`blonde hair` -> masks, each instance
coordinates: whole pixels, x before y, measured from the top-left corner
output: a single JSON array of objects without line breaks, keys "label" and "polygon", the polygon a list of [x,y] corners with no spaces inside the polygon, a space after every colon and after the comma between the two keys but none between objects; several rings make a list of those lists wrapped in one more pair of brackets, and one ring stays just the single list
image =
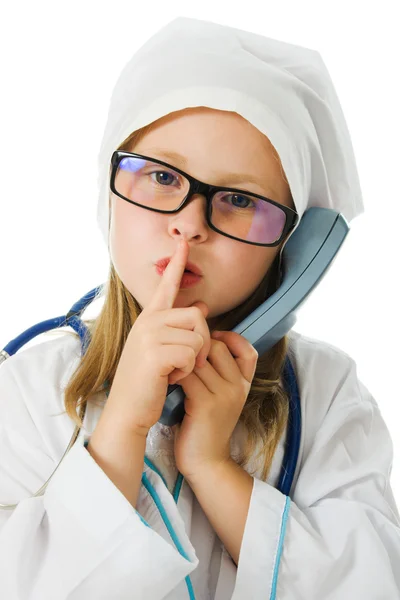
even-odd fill
[{"label": "blonde hair", "polygon": [[[77,412],[78,407],[85,408],[92,396],[102,391],[110,390],[124,346],[130,331],[141,311],[140,306],[121,280],[110,260],[109,277],[103,289],[105,298],[102,308],[96,319],[86,320],[82,319],[91,333],[91,339],[86,351],[64,390],[66,412],[79,428],[84,424]],[[242,467],[248,464],[253,457],[257,443],[261,442],[261,448],[254,460],[262,459],[261,478],[267,480],[276,448],[287,424],[289,398],[281,383],[286,355],[289,347],[288,339],[286,335],[269,350],[259,357],[251,388],[239,420],[244,425],[247,436],[243,449],[235,461]],[[253,294],[240,305],[216,319],[214,330],[231,330],[267,298],[276,291],[280,284],[280,252]],[[150,128],[152,124],[133,132],[117,149],[123,151],[131,151],[134,146]],[[281,167],[281,174],[287,182],[279,157],[267,138],[265,139]],[[64,331],[77,337],[75,331]],[[260,468],[258,463],[256,469]]]}]

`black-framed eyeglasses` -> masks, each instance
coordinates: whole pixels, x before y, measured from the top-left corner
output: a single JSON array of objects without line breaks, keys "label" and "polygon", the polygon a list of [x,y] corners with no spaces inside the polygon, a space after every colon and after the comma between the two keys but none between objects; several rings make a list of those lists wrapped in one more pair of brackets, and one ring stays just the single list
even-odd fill
[{"label": "black-framed eyeglasses", "polygon": [[128,202],[146,209],[162,213],[175,213],[185,206],[194,194],[203,194],[207,200],[206,219],[210,228],[230,238],[250,244],[261,246],[277,246],[290,232],[295,227],[299,217],[296,211],[264,196],[238,189],[211,185],[200,181],[181,170],[163,161],[139,154],[116,150],[111,157],[112,172],[110,178],[110,187],[112,192]]}]

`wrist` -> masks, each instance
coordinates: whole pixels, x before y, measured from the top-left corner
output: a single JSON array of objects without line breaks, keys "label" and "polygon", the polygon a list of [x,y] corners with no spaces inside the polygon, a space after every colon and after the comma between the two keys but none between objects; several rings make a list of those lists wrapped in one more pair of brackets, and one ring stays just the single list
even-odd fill
[{"label": "wrist", "polygon": [[131,428],[132,434],[134,436],[140,438],[146,439],[149,432],[149,428],[147,427],[137,426],[133,426],[135,427]]},{"label": "wrist", "polygon": [[209,478],[210,474],[221,474],[225,469],[229,468],[231,464],[238,465],[231,457],[227,459],[205,461],[194,467],[190,469],[185,472],[180,471],[187,482],[192,486],[196,485],[198,482],[206,480]]},{"label": "wrist", "polygon": [[121,409],[117,409],[112,403],[107,402],[100,417],[99,421],[95,429],[106,429],[110,431],[118,432],[119,435],[130,438],[146,439],[150,428],[146,425],[141,425],[137,423],[130,423]]}]

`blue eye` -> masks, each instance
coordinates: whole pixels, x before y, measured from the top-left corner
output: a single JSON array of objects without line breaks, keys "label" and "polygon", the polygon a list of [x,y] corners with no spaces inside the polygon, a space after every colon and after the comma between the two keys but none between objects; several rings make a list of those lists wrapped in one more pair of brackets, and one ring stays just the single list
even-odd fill
[{"label": "blue eye", "polygon": [[[149,174],[150,175],[156,175],[156,176],[160,175],[165,178],[160,180],[159,179],[157,176],[155,180],[158,184],[162,185],[167,184],[168,186],[168,181],[165,180],[168,179],[168,175],[172,180],[176,179],[176,177],[170,173],[166,171],[155,171]],[[171,179],[169,181],[171,184]]]},{"label": "blue eye", "polygon": [[229,194],[225,196],[225,198],[234,199],[233,201],[236,202],[238,198],[244,200],[245,204],[246,203],[248,204],[244,205],[244,204],[239,202],[239,204],[234,204],[234,207],[239,208],[248,208],[249,204],[248,203],[250,203],[254,204],[253,200],[250,198],[246,196],[238,194]]}]

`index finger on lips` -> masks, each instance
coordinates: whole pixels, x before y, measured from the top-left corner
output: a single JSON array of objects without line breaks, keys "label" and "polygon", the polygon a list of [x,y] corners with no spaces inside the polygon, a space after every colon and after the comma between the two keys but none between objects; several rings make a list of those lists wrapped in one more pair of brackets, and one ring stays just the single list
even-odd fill
[{"label": "index finger on lips", "polygon": [[189,251],[189,247],[186,241],[182,239],[177,246],[174,253],[163,274],[161,280],[150,304],[152,309],[161,310],[173,308],[175,301],[180,289],[180,285],[187,261]]}]

